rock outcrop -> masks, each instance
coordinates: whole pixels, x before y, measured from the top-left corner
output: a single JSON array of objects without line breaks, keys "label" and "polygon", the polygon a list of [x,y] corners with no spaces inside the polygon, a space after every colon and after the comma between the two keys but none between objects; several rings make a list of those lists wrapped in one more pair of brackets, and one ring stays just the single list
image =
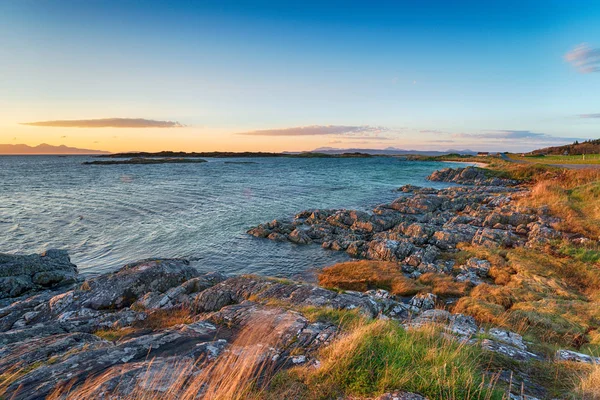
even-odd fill
[{"label": "rock outcrop", "polygon": [[518,184],[518,182],[510,179],[502,178],[489,175],[489,172],[481,168],[470,166],[469,167],[456,169],[448,168],[436,171],[427,178],[432,181],[450,182],[459,184],[485,186],[513,186]]},{"label": "rock outcrop", "polygon": [[77,269],[75,265],[71,263],[67,252],[62,250],[57,250],[51,249],[40,255],[35,254],[29,255],[18,255],[4,254],[0,253],[0,299],[12,297],[16,297],[28,292],[32,292],[63,285],[75,283],[77,279]]},{"label": "rock outcrop", "polygon": [[[88,279],[74,286],[37,287],[38,291],[8,299],[12,303],[0,308],[0,370],[15,372],[5,394],[14,399],[32,399],[43,398],[56,388],[68,384],[77,387],[90,377],[100,374],[106,379],[99,388],[115,394],[128,394],[145,385],[147,372],[159,368],[174,368],[184,362],[199,366],[217,358],[224,351],[229,351],[246,327],[256,329],[266,323],[272,325],[269,332],[275,332],[276,342],[266,342],[269,357],[278,362],[278,368],[313,362],[313,354],[336,335],[338,328],[336,324],[324,321],[312,322],[300,312],[307,308],[323,308],[339,310],[355,310],[370,318],[382,316],[404,320],[432,306],[413,307],[395,300],[385,291],[340,293],[313,285],[252,276],[227,277],[218,273],[200,273],[185,260],[173,259],[151,259],[127,265],[116,272]],[[176,315],[186,309],[186,318],[173,324],[152,322],[159,316]],[[22,270],[15,267],[16,278],[23,275]],[[123,336],[110,336],[110,332],[123,332]],[[58,271],[62,271],[63,263],[56,263]],[[72,266],[72,277],[76,277],[76,268]],[[69,260],[63,251],[61,258]]]},{"label": "rock outcrop", "polygon": [[550,227],[556,220],[548,215],[547,210],[518,207],[512,200],[526,194],[528,190],[507,179],[488,178],[482,169],[471,167],[457,169],[447,169],[431,174],[430,180],[454,181],[471,185],[441,189],[421,188],[409,185],[398,189],[404,194],[389,204],[376,206],[370,213],[352,210],[309,210],[298,213],[292,220],[276,220],[250,229],[248,233],[257,237],[278,241],[287,241],[300,245],[319,244],[325,249],[347,252],[352,258],[398,262],[404,271],[414,278],[425,272],[439,272],[453,274],[457,281],[478,285],[486,281],[490,266],[487,260],[471,260],[465,265],[456,265],[440,259],[441,252],[454,252],[459,243],[470,243],[481,246],[505,248],[534,245],[561,238],[565,235]]}]

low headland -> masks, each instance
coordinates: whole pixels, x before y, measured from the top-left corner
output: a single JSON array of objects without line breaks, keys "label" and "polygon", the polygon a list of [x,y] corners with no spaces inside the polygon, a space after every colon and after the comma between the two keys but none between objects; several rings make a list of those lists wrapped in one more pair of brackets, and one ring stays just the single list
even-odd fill
[{"label": "low headland", "polygon": [[138,157],[134,157],[129,159],[123,160],[99,160],[83,162],[82,165],[126,165],[163,164],[186,163],[203,163],[208,162],[204,159],[192,158],[152,158]]},{"label": "low headland", "polygon": [[318,284],[250,275],[227,276],[218,272],[200,273],[184,259],[152,259],[130,264],[113,273],[82,279],[65,250],[50,250],[40,255],[0,255],[0,397],[14,399],[200,399],[600,399],[600,170],[569,170],[539,165],[513,163],[493,157],[486,168],[469,167],[438,170],[428,178],[454,184],[442,190],[404,185],[393,202],[376,206],[370,213],[351,210],[305,210],[292,217],[261,224],[247,231],[259,240],[288,241],[300,246],[319,245],[330,251],[344,251],[357,260],[327,267],[317,273]]}]

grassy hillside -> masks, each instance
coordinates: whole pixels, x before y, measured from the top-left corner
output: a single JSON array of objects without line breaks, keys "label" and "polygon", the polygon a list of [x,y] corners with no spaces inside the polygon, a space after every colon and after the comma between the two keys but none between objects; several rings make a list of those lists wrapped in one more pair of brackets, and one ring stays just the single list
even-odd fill
[{"label": "grassy hillside", "polygon": [[532,151],[532,152],[528,154],[534,155],[538,155],[542,154],[547,155],[559,155],[559,156],[567,154],[570,155],[596,154],[600,154],[600,138],[595,140],[590,140],[580,143],[576,141],[572,144],[563,146],[550,147]]}]

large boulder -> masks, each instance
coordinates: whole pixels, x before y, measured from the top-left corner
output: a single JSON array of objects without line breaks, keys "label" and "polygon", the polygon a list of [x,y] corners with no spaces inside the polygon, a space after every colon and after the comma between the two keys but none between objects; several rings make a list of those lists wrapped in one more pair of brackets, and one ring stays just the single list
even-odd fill
[{"label": "large boulder", "polygon": [[70,262],[69,254],[63,250],[51,249],[42,254],[20,255],[16,255],[0,253],[0,299],[5,298],[17,297],[27,292],[40,290],[62,285],[76,282],[78,273],[76,266]]},{"label": "large boulder", "polygon": [[170,289],[178,286],[192,278],[199,276],[199,272],[193,267],[189,265],[189,261],[181,259],[150,259],[126,265],[117,272],[100,276],[87,280],[77,289],[58,296],[49,302],[53,312],[62,312],[73,307],[85,307],[96,310],[109,309],[118,309],[129,306],[135,302],[141,297],[150,292],[165,293]]}]

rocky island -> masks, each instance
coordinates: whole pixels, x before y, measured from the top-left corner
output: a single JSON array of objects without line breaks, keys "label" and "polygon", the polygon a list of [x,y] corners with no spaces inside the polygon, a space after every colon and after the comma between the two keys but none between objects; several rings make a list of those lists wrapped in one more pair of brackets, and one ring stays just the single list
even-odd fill
[{"label": "rocky island", "polygon": [[591,230],[582,217],[550,204],[537,204],[559,175],[561,185],[597,185],[598,173],[520,168],[506,172],[470,167],[437,171],[428,179],[454,183],[444,190],[409,186],[399,187],[397,199],[367,212],[352,210],[306,210],[292,217],[255,226],[247,232],[255,237],[346,252],[357,260],[335,265],[318,272],[318,284],[249,275],[227,276],[218,272],[200,273],[184,259],[152,259],[130,264],[113,273],[82,279],[65,251],[50,250],[40,255],[0,255],[0,395],[12,399],[157,398],[166,399],[302,399],[306,398],[473,399],[597,398],[600,339],[598,231]]}]

